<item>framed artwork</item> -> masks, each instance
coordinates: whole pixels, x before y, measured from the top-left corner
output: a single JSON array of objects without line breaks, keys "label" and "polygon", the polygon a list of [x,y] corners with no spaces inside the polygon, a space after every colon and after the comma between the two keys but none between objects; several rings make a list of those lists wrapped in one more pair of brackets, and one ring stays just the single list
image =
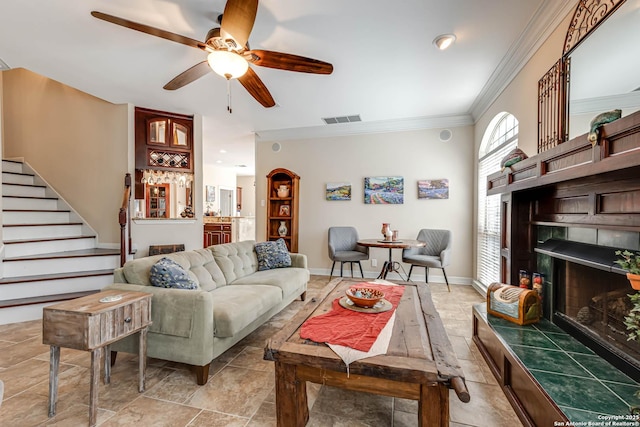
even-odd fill
[{"label": "framed artwork", "polygon": [[364,204],[403,204],[404,185],[404,181],[403,177],[397,176],[392,176],[388,177],[364,177]]},{"label": "framed artwork", "polygon": [[351,183],[340,182],[336,183],[326,183],[326,200],[330,201],[351,200]]},{"label": "framed artwork", "polygon": [[279,210],[279,216],[290,216],[290,205],[280,205]]},{"label": "framed artwork", "polygon": [[206,202],[215,202],[215,186],[206,185]]},{"label": "framed artwork", "polygon": [[436,179],[432,180],[418,180],[418,199],[449,199],[449,184],[448,179]]}]

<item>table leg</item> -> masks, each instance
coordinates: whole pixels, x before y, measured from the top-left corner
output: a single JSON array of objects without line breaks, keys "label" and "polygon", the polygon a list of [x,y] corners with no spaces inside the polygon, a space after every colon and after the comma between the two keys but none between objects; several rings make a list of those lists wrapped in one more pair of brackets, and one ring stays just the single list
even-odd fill
[{"label": "table leg", "polygon": [[421,427],[429,427],[434,426],[449,427],[449,389],[441,383],[433,385],[421,384],[418,414],[418,425]]},{"label": "table leg", "polygon": [[91,353],[90,396],[89,407],[89,426],[91,427],[96,425],[97,419],[98,392],[99,388],[100,369],[101,348],[91,350]]},{"label": "table leg", "polygon": [[60,347],[52,345],[50,347],[50,361],[49,384],[49,401],[48,416],[51,417],[55,416],[57,399],[58,381],[59,364],[60,356]]},{"label": "table leg", "polygon": [[148,327],[142,328],[139,333],[139,392],[141,393],[145,391],[145,384],[146,368],[147,356],[146,358],[147,350],[147,342],[146,338]]},{"label": "table leg", "polygon": [[111,364],[111,356],[110,345],[106,345],[108,346],[105,346],[103,354],[104,358],[104,378],[103,382],[105,385],[110,384]]},{"label": "table leg", "polygon": [[276,398],[277,427],[286,427],[290,426],[297,427],[302,427],[306,425],[309,417],[307,402],[306,386],[306,382],[297,378],[296,371],[296,366],[275,361]]}]

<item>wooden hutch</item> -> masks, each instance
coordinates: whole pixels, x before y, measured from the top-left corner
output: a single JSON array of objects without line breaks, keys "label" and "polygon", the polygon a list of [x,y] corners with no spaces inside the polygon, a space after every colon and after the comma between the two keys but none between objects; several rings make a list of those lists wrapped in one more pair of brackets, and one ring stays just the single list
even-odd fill
[{"label": "wooden hutch", "polygon": [[[266,229],[267,240],[273,241],[283,237],[290,252],[298,252],[298,233],[299,211],[299,183],[300,177],[293,172],[283,168],[279,168],[271,171],[267,176],[267,231]],[[287,231],[283,235],[279,234],[278,230],[283,223]],[[282,187],[288,188],[287,194],[277,191]]]}]

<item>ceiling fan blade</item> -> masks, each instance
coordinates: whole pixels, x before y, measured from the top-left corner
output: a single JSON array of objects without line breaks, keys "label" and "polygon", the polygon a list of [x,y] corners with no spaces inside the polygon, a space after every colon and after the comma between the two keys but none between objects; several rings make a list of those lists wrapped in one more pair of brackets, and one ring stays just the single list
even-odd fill
[{"label": "ceiling fan blade", "polygon": [[186,70],[180,74],[175,77],[163,87],[166,90],[175,90],[180,88],[192,82],[209,73],[211,69],[207,61],[203,61]]},{"label": "ceiling fan blade", "polygon": [[247,42],[255,21],[258,5],[258,0],[228,0],[225,7],[222,17],[221,28],[221,34],[224,39],[231,38],[235,40],[239,48],[243,48]]},{"label": "ceiling fan blade", "polygon": [[91,15],[99,19],[118,25],[131,29],[162,38],[199,49],[206,50],[206,45],[203,43],[194,39],[167,31],[142,24],[122,18],[96,11],[92,11]]},{"label": "ceiling fan blade", "polygon": [[291,54],[277,52],[264,50],[252,50],[245,53],[245,57],[250,62],[256,65],[272,68],[298,72],[318,74],[331,74],[333,70],[332,64],[318,60]]},{"label": "ceiling fan blade", "polygon": [[250,67],[245,74],[238,79],[245,89],[262,105],[267,108],[274,107],[275,102],[267,88],[255,72]]}]

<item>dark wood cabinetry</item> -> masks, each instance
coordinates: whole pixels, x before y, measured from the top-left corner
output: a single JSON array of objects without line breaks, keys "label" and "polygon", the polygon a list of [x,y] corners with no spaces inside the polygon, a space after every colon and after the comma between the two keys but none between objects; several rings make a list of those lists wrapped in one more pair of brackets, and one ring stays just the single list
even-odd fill
[{"label": "dark wood cabinetry", "polygon": [[142,199],[145,195],[144,186],[141,182],[144,170],[167,171],[182,173],[193,173],[193,117],[174,113],[159,111],[136,107],[135,112],[135,166],[136,170],[135,183],[135,199]]},{"label": "dark wood cabinetry", "polygon": [[[290,252],[298,252],[299,192],[299,183],[300,177],[295,173],[283,168],[272,170],[267,177],[267,239],[270,240],[284,239]],[[283,230],[286,227],[286,233],[279,233],[279,229]]]},{"label": "dark wood cabinetry", "polygon": [[223,244],[232,242],[232,223],[209,223],[204,225],[204,241],[203,245],[205,248],[214,245]]}]

